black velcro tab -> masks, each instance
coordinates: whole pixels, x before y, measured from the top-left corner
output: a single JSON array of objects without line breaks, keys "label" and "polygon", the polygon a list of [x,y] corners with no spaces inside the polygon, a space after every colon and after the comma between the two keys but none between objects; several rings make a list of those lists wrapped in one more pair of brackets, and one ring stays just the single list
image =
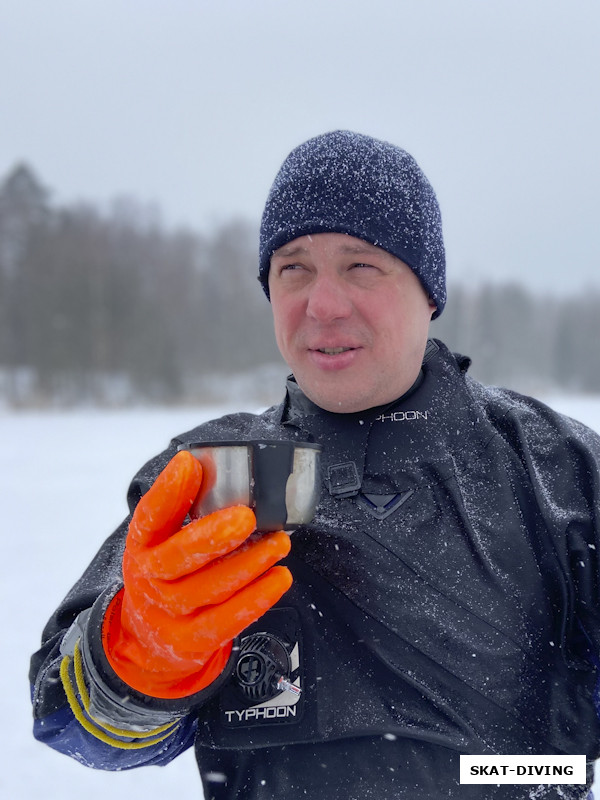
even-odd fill
[{"label": "black velcro tab", "polygon": [[361,487],[361,483],[355,462],[351,461],[343,463],[329,466],[327,470],[327,483],[329,491],[332,496],[340,498],[351,497],[357,495]]}]

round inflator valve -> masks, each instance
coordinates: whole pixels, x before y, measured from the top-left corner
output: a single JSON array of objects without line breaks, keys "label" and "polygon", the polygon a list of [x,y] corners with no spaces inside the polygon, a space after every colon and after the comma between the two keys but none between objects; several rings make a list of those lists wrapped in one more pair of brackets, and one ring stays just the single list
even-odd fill
[{"label": "round inflator valve", "polygon": [[281,693],[281,678],[288,675],[290,671],[290,659],[286,648],[283,643],[271,634],[259,633],[244,638],[241,643],[240,652],[236,669],[236,684],[246,699],[253,703],[263,702]]}]

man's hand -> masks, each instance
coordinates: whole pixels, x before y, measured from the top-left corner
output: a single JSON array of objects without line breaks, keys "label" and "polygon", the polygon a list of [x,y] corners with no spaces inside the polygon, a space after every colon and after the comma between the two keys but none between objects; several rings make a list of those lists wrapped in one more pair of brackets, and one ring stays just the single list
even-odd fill
[{"label": "man's hand", "polygon": [[205,688],[221,673],[230,655],[232,640],[276,603],[291,584],[292,578],[288,568],[272,566],[289,553],[290,537],[283,532],[252,537],[256,525],[254,513],[245,506],[229,507],[182,526],[201,485],[203,468],[189,452],[182,451],[174,457],[140,501],[131,520],[123,560],[124,589],[115,596],[108,609],[103,626],[103,645],[112,668],[126,683],[142,693],[161,698],[182,698]]}]

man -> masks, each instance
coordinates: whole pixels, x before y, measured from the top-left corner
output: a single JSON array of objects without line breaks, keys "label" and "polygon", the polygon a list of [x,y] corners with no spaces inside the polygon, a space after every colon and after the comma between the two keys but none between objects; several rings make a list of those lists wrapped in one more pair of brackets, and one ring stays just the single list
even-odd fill
[{"label": "man", "polygon": [[[412,158],[394,145],[340,130],[305,142],[287,157],[270,191],[261,226],[260,281],[272,304],[278,346],[293,371],[283,403],[259,415],[239,414],[210,422],[179,437],[136,475],[128,494],[133,516],[114,533],[49,622],[31,669],[36,737],[92,766],[107,769],[166,763],[194,742],[206,798],[428,798],[585,798],[592,779],[592,763],[599,755],[600,725],[594,706],[600,626],[598,591],[600,441],[592,432],[531,399],[482,386],[467,376],[469,361],[427,337],[430,319],[442,313],[446,298],[440,213],[432,188]],[[254,515],[244,507],[229,508],[192,522],[185,519],[204,478],[197,461],[177,447],[195,441],[255,439],[311,440],[323,446],[321,497],[314,520],[292,534],[256,535]],[[588,785],[460,785],[459,754],[587,754]]]}]

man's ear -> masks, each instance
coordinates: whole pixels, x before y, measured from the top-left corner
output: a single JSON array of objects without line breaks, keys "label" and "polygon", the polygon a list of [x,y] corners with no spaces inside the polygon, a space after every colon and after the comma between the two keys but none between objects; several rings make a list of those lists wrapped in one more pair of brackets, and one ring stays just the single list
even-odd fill
[{"label": "man's ear", "polygon": [[437,310],[437,306],[433,299],[432,299],[430,295],[428,298],[428,302],[429,306],[431,309],[431,314],[433,317],[433,315]]}]

